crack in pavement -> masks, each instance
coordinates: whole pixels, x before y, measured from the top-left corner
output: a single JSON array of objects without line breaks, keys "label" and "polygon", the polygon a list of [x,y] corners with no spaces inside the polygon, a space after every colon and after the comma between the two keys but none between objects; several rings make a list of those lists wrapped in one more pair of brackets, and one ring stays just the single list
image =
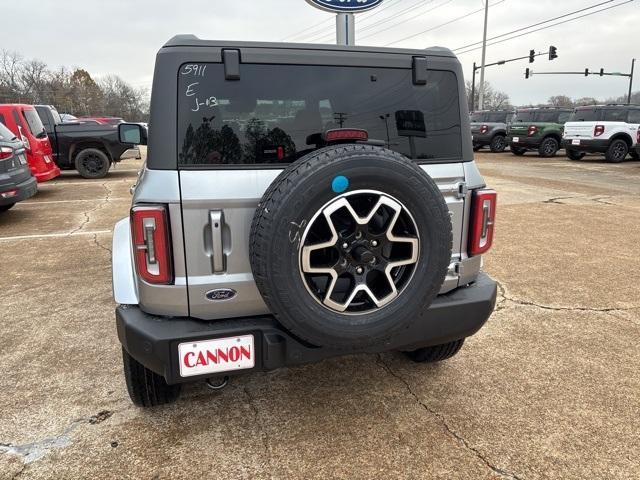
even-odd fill
[{"label": "crack in pavement", "polygon": [[108,252],[111,256],[112,252],[111,248],[105,246],[100,243],[98,239],[98,235],[94,233],[93,238],[93,243],[100,248]]},{"label": "crack in pavement", "polygon": [[568,199],[581,198],[578,196],[569,196],[567,197],[556,197],[545,200],[541,203],[565,205],[567,204],[559,201],[560,200],[564,200]]},{"label": "crack in pavement", "polygon": [[71,441],[70,434],[79,427],[86,424],[95,425],[101,423],[111,417],[114,411],[104,410],[97,414],[87,418],[76,419],[60,434],[44,438],[44,439],[21,445],[15,445],[11,443],[0,443],[0,453],[11,454],[21,457],[24,463],[23,468],[13,477],[15,478],[23,472],[28,465],[40,459],[52,450],[65,448],[71,445]]},{"label": "crack in pavement", "polygon": [[418,395],[412,389],[408,381],[394,371],[382,358],[381,354],[377,354],[378,362],[385,371],[403,384],[410,395],[414,398],[415,402],[439,421],[445,429],[456,441],[480,460],[490,469],[496,474],[503,478],[514,480],[521,480],[523,478],[509,471],[499,467],[490,462],[486,456],[478,449],[474,447],[463,437],[451,427],[444,416],[430,407],[420,399]]},{"label": "crack in pavement", "polygon": [[88,223],[89,223],[91,218],[90,214],[91,214],[102,208],[109,203],[110,203],[113,192],[109,186],[108,188],[107,182],[104,182],[100,185],[106,190],[106,194],[102,201],[93,208],[82,212],[85,218],[80,225],[68,233],[68,236],[83,230]]},{"label": "crack in pavement", "polygon": [[640,306],[622,307],[607,307],[603,308],[587,307],[583,307],[579,306],[575,307],[563,306],[556,306],[541,304],[508,296],[503,283],[498,281],[498,293],[499,299],[495,311],[499,311],[507,308],[506,302],[510,302],[522,306],[529,306],[546,310],[557,311],[580,311],[602,313],[606,313],[630,311],[640,309]]},{"label": "crack in pavement", "polygon": [[[262,467],[266,466],[270,467],[271,462],[271,458],[269,452],[269,438],[267,432],[261,427],[259,427],[260,433],[262,440],[264,451],[264,458]],[[259,410],[255,405],[253,397],[246,386],[243,387],[243,392],[247,398],[247,402],[254,415],[255,425],[261,425],[259,421]]]}]

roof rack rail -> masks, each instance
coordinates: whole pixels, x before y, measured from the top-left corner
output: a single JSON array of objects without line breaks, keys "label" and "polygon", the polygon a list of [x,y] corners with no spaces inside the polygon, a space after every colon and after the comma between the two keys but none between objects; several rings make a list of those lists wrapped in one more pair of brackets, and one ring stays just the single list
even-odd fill
[{"label": "roof rack rail", "polygon": [[636,107],[640,107],[640,104],[619,103],[609,103],[605,105],[608,106],[619,106]]}]

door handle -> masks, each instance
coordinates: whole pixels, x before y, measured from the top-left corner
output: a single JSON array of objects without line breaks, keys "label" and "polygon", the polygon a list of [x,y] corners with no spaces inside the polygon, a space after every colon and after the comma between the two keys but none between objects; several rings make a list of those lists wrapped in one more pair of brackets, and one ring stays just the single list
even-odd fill
[{"label": "door handle", "polygon": [[210,219],[210,224],[212,243],[212,268],[214,273],[224,272],[225,268],[225,257],[223,247],[223,234],[224,216],[222,210],[214,210],[209,213]]}]

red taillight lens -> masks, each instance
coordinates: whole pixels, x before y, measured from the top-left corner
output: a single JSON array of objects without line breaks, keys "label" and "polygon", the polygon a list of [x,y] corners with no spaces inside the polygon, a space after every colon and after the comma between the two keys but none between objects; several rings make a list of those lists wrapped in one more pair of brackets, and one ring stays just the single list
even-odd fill
[{"label": "red taillight lens", "polygon": [[170,284],[173,280],[170,249],[170,239],[167,213],[165,206],[135,206],[131,212],[131,226],[135,261],[138,274],[144,281],[154,284]]},{"label": "red taillight lens", "polygon": [[482,125],[480,129],[480,133],[483,134],[487,133],[489,129],[490,128],[486,125]]},{"label": "red taillight lens", "polygon": [[368,141],[368,133],[366,130],[358,129],[335,129],[333,130],[328,130],[325,134],[325,142],[342,141]]},{"label": "red taillight lens", "polygon": [[605,126],[603,125],[596,125],[594,128],[594,136],[601,136],[605,131]]},{"label": "red taillight lens", "polygon": [[491,248],[493,240],[495,218],[497,199],[497,193],[493,190],[475,190],[472,197],[470,235],[468,252],[469,256],[473,256],[482,254],[486,252]]},{"label": "red taillight lens", "polygon": [[537,126],[533,125],[530,125],[528,129],[528,135],[531,136],[536,134],[538,130]]},{"label": "red taillight lens", "polygon": [[13,149],[9,147],[0,147],[0,160],[4,160],[9,158],[13,156]]}]

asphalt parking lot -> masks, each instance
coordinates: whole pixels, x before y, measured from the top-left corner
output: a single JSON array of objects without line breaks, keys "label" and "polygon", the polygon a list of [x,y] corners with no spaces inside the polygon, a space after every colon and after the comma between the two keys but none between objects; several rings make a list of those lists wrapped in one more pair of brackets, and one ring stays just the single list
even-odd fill
[{"label": "asphalt parking lot", "polygon": [[125,161],[104,180],[87,182],[72,172],[41,186],[39,195],[0,216],[0,293],[3,316],[0,332],[0,478],[448,478],[640,478],[640,255],[640,161],[609,165],[595,157],[574,163],[562,156],[552,159],[481,153],[477,156],[484,178],[500,193],[495,246],[485,260],[485,269],[501,283],[499,305],[488,323],[453,359],[436,366],[412,364],[400,354],[348,357],[303,367],[240,377],[221,393],[211,394],[203,384],[189,386],[176,405],[145,411],[133,407],[126,393],[114,320],[110,278],[111,229],[116,220],[128,214],[131,186],[141,162]]}]

